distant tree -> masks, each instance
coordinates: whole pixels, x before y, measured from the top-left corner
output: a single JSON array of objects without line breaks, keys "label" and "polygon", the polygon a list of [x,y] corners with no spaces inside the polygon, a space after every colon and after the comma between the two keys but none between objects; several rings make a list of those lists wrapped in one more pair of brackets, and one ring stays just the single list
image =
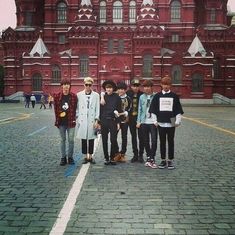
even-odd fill
[{"label": "distant tree", "polygon": [[4,68],[1,64],[0,66],[0,97],[3,97],[4,99]]}]

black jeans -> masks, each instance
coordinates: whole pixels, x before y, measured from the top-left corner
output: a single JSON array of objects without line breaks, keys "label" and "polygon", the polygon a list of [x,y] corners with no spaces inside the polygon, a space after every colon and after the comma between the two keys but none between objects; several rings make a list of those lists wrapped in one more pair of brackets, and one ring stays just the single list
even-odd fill
[{"label": "black jeans", "polygon": [[[113,159],[115,155],[118,151],[117,132],[117,124],[115,120],[113,119],[102,119],[101,122],[101,132],[103,148],[104,156],[106,160],[113,160]],[[111,150],[109,156],[108,149],[108,136],[109,132],[110,134]]]},{"label": "black jeans", "polygon": [[[146,151],[147,157],[153,160],[155,159],[156,152],[157,148],[157,127],[153,124],[141,124],[140,128],[141,128],[143,136],[144,142],[144,146]],[[151,142],[151,146],[150,144]]]},{"label": "black jeans", "polygon": [[122,145],[120,153],[123,154],[125,154],[127,150],[127,137],[128,127],[128,123],[120,123],[121,136],[122,140]]},{"label": "black jeans", "polygon": [[158,126],[160,141],[160,149],[161,159],[164,160],[166,159],[166,139],[167,137],[168,145],[168,159],[170,160],[174,159],[174,141],[175,131],[175,127],[162,127]]},{"label": "black jeans", "polygon": [[93,154],[94,148],[94,139],[86,140],[88,139],[82,139],[82,153],[85,154],[90,153],[88,154]]},{"label": "black jeans", "polygon": [[[141,135],[141,130],[139,127],[137,130],[136,126],[137,122],[137,117],[130,116],[129,118],[129,122],[128,122],[131,135],[132,145],[133,153],[135,157],[142,156],[143,156],[144,151],[143,138],[142,133]],[[138,150],[137,139],[137,135],[138,133],[139,147],[139,152]]]}]

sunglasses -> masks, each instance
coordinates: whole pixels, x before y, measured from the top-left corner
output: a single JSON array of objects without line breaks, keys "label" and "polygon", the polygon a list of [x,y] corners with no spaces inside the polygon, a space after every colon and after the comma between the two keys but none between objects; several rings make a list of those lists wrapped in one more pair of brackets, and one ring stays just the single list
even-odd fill
[{"label": "sunglasses", "polygon": [[93,85],[91,84],[85,84],[85,86],[87,86],[91,87]]}]

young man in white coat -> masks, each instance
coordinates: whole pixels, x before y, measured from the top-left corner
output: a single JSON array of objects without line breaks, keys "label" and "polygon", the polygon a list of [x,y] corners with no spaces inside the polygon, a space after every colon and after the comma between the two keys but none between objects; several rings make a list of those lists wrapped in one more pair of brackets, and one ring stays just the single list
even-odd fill
[{"label": "young man in white coat", "polygon": [[77,136],[82,142],[82,153],[85,155],[83,163],[85,164],[89,162],[95,164],[95,160],[91,157],[94,151],[94,141],[97,137],[97,129],[99,125],[98,122],[99,122],[100,108],[100,98],[98,93],[92,90],[92,86],[94,82],[92,78],[88,77],[84,79],[84,90],[82,91],[77,93],[78,102],[77,107],[77,121],[78,127]]}]

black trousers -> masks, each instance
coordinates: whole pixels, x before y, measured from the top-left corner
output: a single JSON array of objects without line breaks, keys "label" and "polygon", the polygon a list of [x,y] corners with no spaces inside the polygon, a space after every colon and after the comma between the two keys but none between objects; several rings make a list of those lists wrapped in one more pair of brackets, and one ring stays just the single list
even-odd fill
[{"label": "black trousers", "polygon": [[164,160],[166,159],[166,138],[168,142],[168,159],[170,160],[174,159],[174,141],[175,131],[175,127],[162,127],[158,126],[159,135],[160,141],[160,149],[161,159]]},{"label": "black trousers", "polygon": [[141,128],[143,135],[144,142],[144,146],[146,151],[147,157],[153,160],[155,159],[156,152],[157,148],[157,132],[158,134],[157,127],[153,124],[141,124],[140,128]]},{"label": "black trousers", "polygon": [[120,153],[123,154],[125,154],[127,150],[127,137],[128,127],[128,123],[120,123],[120,127],[121,133],[122,144]]},{"label": "black trousers", "polygon": [[[129,118],[129,122],[128,122],[131,135],[132,145],[133,153],[135,157],[142,156],[143,156],[144,150],[143,137],[141,133],[141,129],[140,128],[136,128],[137,121],[137,117],[130,116]],[[138,135],[139,144],[139,148],[138,150],[137,137],[137,133]]]},{"label": "black trousers", "polygon": [[85,154],[90,153],[88,154],[93,154],[94,148],[94,139],[86,140],[88,139],[82,139],[82,153]]},{"label": "black trousers", "polygon": [[[117,132],[117,124],[115,120],[113,119],[105,119],[101,120],[101,132],[103,148],[104,156],[106,160],[113,160],[113,159],[115,155],[118,151]],[[109,156],[108,149],[108,135],[110,132],[110,137],[111,147],[110,154]]]}]

